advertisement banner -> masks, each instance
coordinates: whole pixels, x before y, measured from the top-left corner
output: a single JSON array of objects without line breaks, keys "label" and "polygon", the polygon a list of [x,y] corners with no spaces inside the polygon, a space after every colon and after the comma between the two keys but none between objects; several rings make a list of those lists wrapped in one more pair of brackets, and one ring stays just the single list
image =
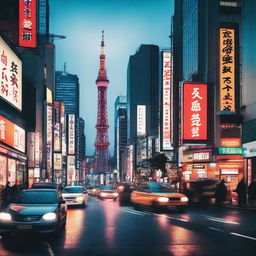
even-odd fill
[{"label": "advertisement banner", "polygon": [[207,140],[207,121],[208,123],[207,116],[207,84],[193,83],[184,83],[183,86],[183,140],[192,142],[196,143],[199,139],[200,141]]},{"label": "advertisement banner", "polygon": [[25,153],[25,130],[18,126],[2,116],[0,116],[0,141],[16,149],[21,151],[21,152]]},{"label": "advertisement banner", "polygon": [[36,6],[37,5],[36,0],[19,0],[19,46],[23,47],[27,47],[34,48],[36,47]]},{"label": "advertisement banner", "polygon": [[54,153],[54,170],[62,170],[62,154],[60,153]]},{"label": "advertisement banner", "polygon": [[61,143],[60,128],[60,123],[56,123],[54,126],[54,151],[56,152],[60,152],[61,150]]},{"label": "advertisement banner", "polygon": [[144,105],[137,105],[137,136],[145,136],[146,134],[146,106]]},{"label": "advertisement banner", "polygon": [[75,158],[75,156],[67,156],[67,183],[68,185],[72,183],[72,182],[76,180],[76,174],[75,161],[76,163]]},{"label": "advertisement banner", "polygon": [[33,132],[28,132],[27,135],[27,151],[28,163],[28,167],[34,167],[35,163],[35,133]]},{"label": "advertisement banner", "polygon": [[235,46],[235,30],[228,28],[220,28],[220,33],[219,31],[220,38],[219,61],[219,70],[220,90],[220,110],[223,111],[235,112]]},{"label": "advertisement banner", "polygon": [[75,154],[75,115],[73,114],[69,114],[68,117],[68,154],[70,155]]},{"label": "advertisement banner", "polygon": [[52,105],[48,104],[47,107],[47,143],[47,170],[48,178],[51,178],[52,176],[52,168],[53,150],[53,116]]},{"label": "advertisement banner", "polygon": [[172,79],[172,62],[171,53],[169,52],[163,52],[163,68],[162,66],[163,72],[163,80],[162,111],[163,115],[162,120],[162,149],[165,150],[170,150],[172,149],[171,140],[172,142],[171,133],[172,135],[171,128],[171,99]]},{"label": "advertisement banner", "polygon": [[2,38],[0,35],[0,73],[1,71],[0,80],[1,87],[0,90],[0,95],[1,97],[20,111],[22,111],[22,62]]},{"label": "advertisement banner", "polygon": [[36,132],[35,135],[35,164],[38,165],[39,165],[40,161],[40,139],[39,132]]}]

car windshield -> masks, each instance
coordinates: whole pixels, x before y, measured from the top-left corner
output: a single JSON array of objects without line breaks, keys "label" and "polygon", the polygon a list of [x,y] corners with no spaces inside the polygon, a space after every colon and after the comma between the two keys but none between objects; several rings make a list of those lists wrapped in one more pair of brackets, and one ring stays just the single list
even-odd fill
[{"label": "car windshield", "polygon": [[174,189],[169,186],[166,184],[161,184],[153,183],[155,184],[151,184],[151,188],[153,193],[161,193],[170,192],[174,192]]},{"label": "car windshield", "polygon": [[114,188],[110,186],[102,186],[101,185],[100,190],[114,190]]},{"label": "car windshield", "polygon": [[57,185],[52,183],[36,183],[32,185],[32,189],[40,188],[41,189],[57,189]]},{"label": "car windshield", "polygon": [[62,193],[83,193],[84,192],[83,188],[79,187],[65,187],[62,191]]},{"label": "car windshield", "polygon": [[57,197],[56,192],[52,191],[22,191],[19,195],[16,201],[16,203],[27,204],[54,204],[58,202],[58,198]]}]

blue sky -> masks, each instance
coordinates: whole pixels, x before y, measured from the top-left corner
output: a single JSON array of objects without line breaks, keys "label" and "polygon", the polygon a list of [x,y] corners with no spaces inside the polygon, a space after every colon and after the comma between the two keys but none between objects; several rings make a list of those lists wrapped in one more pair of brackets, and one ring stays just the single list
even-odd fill
[{"label": "blue sky", "polygon": [[101,35],[102,28],[105,32],[105,47],[107,72],[110,83],[108,89],[108,111],[110,150],[110,154],[113,155],[114,143],[114,103],[117,96],[126,94],[127,66],[130,55],[133,55],[141,44],[155,44],[167,48],[170,44],[169,37],[170,31],[171,17],[173,14],[173,0],[50,0],[50,32],[54,34],[63,35],[67,37],[65,40],[55,40],[56,50],[56,70],[63,70],[65,60],[67,64],[67,72],[78,75],[80,83],[80,115],[85,121],[85,130],[87,143],[86,154],[90,155],[94,154],[94,144],[96,135],[96,131],[95,127],[97,114],[97,88],[95,82],[98,73]]}]

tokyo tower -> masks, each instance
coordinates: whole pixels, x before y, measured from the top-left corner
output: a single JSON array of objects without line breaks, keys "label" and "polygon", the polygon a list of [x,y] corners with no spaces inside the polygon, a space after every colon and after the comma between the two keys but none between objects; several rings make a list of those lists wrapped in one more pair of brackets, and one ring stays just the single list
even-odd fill
[{"label": "tokyo tower", "polygon": [[109,82],[105,66],[105,59],[104,46],[105,48],[104,39],[104,31],[102,31],[101,51],[100,56],[100,66],[96,83],[98,90],[98,107],[97,122],[96,126],[97,132],[95,144],[95,165],[94,170],[100,173],[104,173],[108,171],[108,163],[109,155],[108,146],[109,148],[108,129],[109,127],[107,117],[107,90]]}]

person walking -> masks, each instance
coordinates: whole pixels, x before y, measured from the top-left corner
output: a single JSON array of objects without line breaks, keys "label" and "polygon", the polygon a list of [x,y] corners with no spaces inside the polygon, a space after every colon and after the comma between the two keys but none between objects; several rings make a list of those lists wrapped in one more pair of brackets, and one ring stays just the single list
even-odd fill
[{"label": "person walking", "polygon": [[2,191],[3,209],[4,208],[10,203],[11,189],[10,182],[8,181],[5,187]]},{"label": "person walking", "polygon": [[223,178],[220,183],[217,185],[215,193],[215,202],[216,206],[222,206],[223,202],[226,200],[227,196],[227,186],[225,185],[225,181]]},{"label": "person walking", "polygon": [[249,201],[251,204],[255,204],[256,202],[256,177],[251,183],[248,188],[248,197]]},{"label": "person walking", "polygon": [[243,178],[242,178],[240,182],[239,182],[235,191],[238,195],[238,205],[240,206],[244,206],[246,203],[246,194],[247,196],[246,189],[246,185]]}]

